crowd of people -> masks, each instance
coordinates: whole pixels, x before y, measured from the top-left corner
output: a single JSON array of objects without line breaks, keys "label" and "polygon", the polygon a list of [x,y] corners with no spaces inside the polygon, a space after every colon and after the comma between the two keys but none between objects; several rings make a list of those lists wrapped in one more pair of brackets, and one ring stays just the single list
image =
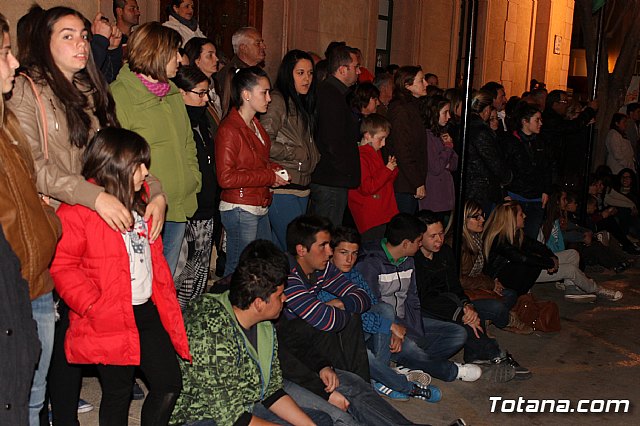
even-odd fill
[{"label": "crowd of people", "polygon": [[[171,0],[168,21],[140,23],[137,0],[113,0],[114,25],[99,12],[92,22],[71,7],[33,8],[17,22],[17,58],[13,56],[8,21],[0,14],[0,143],[3,202],[0,207],[2,266],[2,327],[12,342],[1,347],[0,424],[77,425],[79,411],[93,408],[80,398],[83,370],[94,365],[102,387],[99,420],[102,425],[126,425],[131,398],[143,398],[142,425],[413,425],[385,399],[436,402],[445,397],[434,380],[475,382],[484,374],[497,383],[525,380],[533,375],[487,331],[489,326],[524,335],[534,332],[513,307],[537,283],[555,283],[569,302],[619,301],[624,294],[601,286],[585,272],[609,269],[622,273],[640,252],[634,241],[640,237],[636,169],[640,104],[627,105],[627,114],[614,114],[607,138],[608,161],[589,180],[589,196],[585,201],[566,188],[575,188],[583,134],[596,114],[597,102],[571,105],[566,92],[532,84],[531,91],[508,100],[503,85],[490,81],[472,95],[466,144],[460,139],[462,92],[438,87],[439,77],[411,64],[366,71],[360,50],[343,42],[331,42],[323,55],[294,49],[283,55],[274,84],[263,69],[266,47],[258,29],[239,28],[232,37],[234,56],[223,62],[213,41],[204,36],[194,16],[192,0]],[[464,189],[462,256],[458,259],[447,240],[460,184]],[[215,246],[217,261],[214,278],[210,263]],[[146,396],[135,378],[143,376],[148,392]],[[460,159],[465,158],[465,175],[459,175]],[[450,359],[461,351],[463,363]]]}]

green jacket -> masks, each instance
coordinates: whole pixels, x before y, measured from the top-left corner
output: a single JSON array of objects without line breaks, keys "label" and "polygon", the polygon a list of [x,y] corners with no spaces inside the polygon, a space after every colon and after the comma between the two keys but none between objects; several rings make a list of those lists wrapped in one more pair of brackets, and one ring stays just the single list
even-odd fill
[{"label": "green jacket", "polygon": [[205,294],[192,302],[184,315],[185,326],[193,359],[192,363],[180,361],[183,379],[183,389],[174,409],[171,423],[176,424],[212,418],[218,426],[232,425],[242,416],[252,412],[255,403],[263,401],[278,392],[282,392],[283,380],[277,354],[277,342],[275,330],[270,320],[257,323],[258,348],[257,352],[249,342],[237,321],[228,298],[228,292],[221,294]]},{"label": "green jacket", "polygon": [[125,64],[119,73],[117,78],[110,86],[116,105],[116,115],[122,127],[134,131],[144,137],[151,147],[151,164],[150,173],[161,181],[168,201],[167,221],[184,222],[195,213],[197,206],[196,194],[200,191],[201,179],[196,154],[196,148],[190,123],[182,98],[176,86],[172,82],[170,91],[164,98],[160,98],[151,93]]}]

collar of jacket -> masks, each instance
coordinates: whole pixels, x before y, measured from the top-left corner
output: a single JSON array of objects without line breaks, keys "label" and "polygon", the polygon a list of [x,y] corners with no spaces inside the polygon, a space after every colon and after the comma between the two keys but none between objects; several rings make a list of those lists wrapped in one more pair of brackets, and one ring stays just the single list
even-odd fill
[{"label": "collar of jacket", "polygon": [[343,95],[344,95],[348,92],[349,88],[348,86],[347,86],[334,76],[333,75],[329,75],[325,80],[326,84],[329,84],[333,86]]},{"label": "collar of jacket", "polygon": [[[257,140],[258,139],[254,132],[246,123],[235,107],[233,107],[225,119],[229,124]],[[262,137],[266,144],[269,138],[263,128],[259,123],[258,119],[255,115],[252,119],[252,121],[260,133]],[[262,145],[262,141],[258,143]]]},{"label": "collar of jacket", "polygon": [[[129,91],[132,104],[143,108],[152,104],[156,104],[160,100],[157,96],[150,92],[131,70],[127,63],[121,69],[117,79],[122,81],[127,87]],[[171,81],[169,81],[170,89],[165,98],[174,95],[179,95],[179,91],[176,85]]]}]

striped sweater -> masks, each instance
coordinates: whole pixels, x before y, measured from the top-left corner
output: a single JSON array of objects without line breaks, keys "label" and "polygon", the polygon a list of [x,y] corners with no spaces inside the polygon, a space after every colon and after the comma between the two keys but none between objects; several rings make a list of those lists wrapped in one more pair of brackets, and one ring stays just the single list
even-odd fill
[{"label": "striped sweater", "polygon": [[[315,328],[324,331],[339,331],[346,325],[351,313],[363,313],[371,307],[371,300],[365,291],[353,284],[329,261],[324,270],[314,272],[315,283],[309,282],[302,269],[293,257],[289,255],[290,271],[287,284],[284,291],[286,298],[284,313],[287,319],[300,318]],[[323,290],[342,300],[346,310],[337,309],[324,303],[318,299],[318,293]]]}]

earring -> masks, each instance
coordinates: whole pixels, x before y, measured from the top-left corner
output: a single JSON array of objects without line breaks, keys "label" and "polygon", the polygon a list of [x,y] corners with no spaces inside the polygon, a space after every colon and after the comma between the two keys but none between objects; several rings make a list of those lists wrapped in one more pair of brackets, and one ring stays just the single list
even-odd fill
[{"label": "earring", "polygon": [[249,98],[244,99],[247,101],[249,101]]}]

